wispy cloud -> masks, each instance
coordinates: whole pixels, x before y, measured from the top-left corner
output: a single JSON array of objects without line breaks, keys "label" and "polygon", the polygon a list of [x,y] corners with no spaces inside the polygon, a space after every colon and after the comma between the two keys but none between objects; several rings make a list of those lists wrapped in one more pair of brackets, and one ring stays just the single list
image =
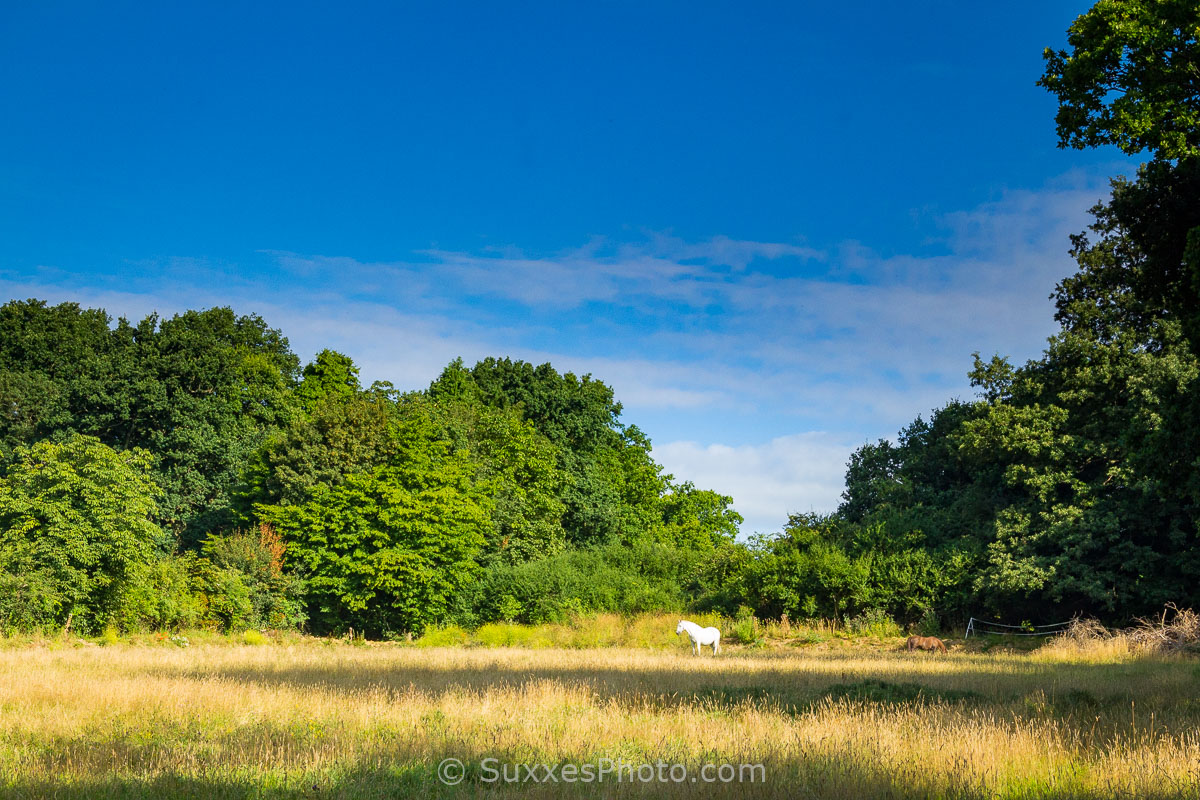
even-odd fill
[{"label": "wispy cloud", "polygon": [[731,494],[754,527],[777,528],[789,511],[836,507],[846,458],[855,443],[890,434],[917,414],[969,392],[964,375],[973,349],[1030,358],[1054,329],[1048,297],[1056,282],[1071,272],[1067,236],[1086,227],[1086,210],[1106,194],[1106,184],[1075,174],[1037,190],[1009,191],[976,208],[923,216],[930,241],[919,252],[882,255],[861,242],[844,242],[819,250],[801,241],[761,243],[722,236],[691,242],[668,233],[649,232],[627,240],[596,238],[564,252],[531,254],[513,247],[483,251],[433,250],[388,263],[272,250],[253,269],[181,258],[146,270],[146,280],[123,286],[96,274],[49,270],[0,279],[0,291],[11,297],[70,299],[132,317],[219,304],[259,313],[286,333],[303,358],[331,346],[355,357],[368,380],[387,379],[406,389],[424,387],[453,357],[511,356],[597,376],[611,384],[626,408],[626,419],[649,431],[664,462],[678,477]]}]

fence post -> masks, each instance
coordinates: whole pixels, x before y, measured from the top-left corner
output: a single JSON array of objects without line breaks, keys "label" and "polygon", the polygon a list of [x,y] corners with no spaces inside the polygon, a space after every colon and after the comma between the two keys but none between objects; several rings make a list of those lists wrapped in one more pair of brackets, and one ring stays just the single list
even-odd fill
[{"label": "fence post", "polygon": [[969,638],[970,635],[973,629],[974,618],[972,616],[969,620],[964,637],[964,639]]}]

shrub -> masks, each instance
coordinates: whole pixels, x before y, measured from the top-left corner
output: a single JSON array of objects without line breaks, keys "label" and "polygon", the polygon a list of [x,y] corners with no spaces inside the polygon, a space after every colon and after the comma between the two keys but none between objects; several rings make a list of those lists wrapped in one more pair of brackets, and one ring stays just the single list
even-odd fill
[{"label": "shrub", "polygon": [[936,612],[931,608],[926,608],[921,617],[916,624],[914,629],[917,635],[924,636],[939,636],[941,633],[941,627],[939,618]]},{"label": "shrub", "polygon": [[306,619],[302,603],[303,585],[299,578],[283,570],[284,545],[278,533],[268,524],[260,524],[256,529],[209,536],[203,544],[204,557],[197,565],[196,571],[199,585],[204,593],[207,607],[205,613],[207,623],[226,631],[247,628],[287,629],[300,627]]},{"label": "shrub", "polygon": [[763,636],[761,627],[758,619],[751,614],[740,615],[733,625],[733,633],[739,643],[749,645],[755,645],[763,643]]},{"label": "shrub", "polygon": [[495,564],[483,575],[476,597],[478,618],[485,621],[508,620],[534,624],[566,622],[578,614],[615,613],[631,615],[650,612],[677,612],[685,606],[684,582],[693,562],[686,552],[667,545],[643,542],[630,545],[612,544],[596,547],[568,550],[546,559],[516,564]]},{"label": "shrub", "polygon": [[204,610],[204,603],[197,594],[193,571],[195,567],[195,557],[190,554],[183,556],[168,556],[141,568],[130,582],[121,600],[120,607],[111,619],[124,631],[147,630],[179,630],[193,627],[200,623]]},{"label": "shrub", "polygon": [[874,636],[880,638],[889,638],[902,636],[903,632],[899,625],[883,609],[868,609],[862,613],[846,620],[846,628],[850,633],[861,636]]},{"label": "shrub", "polygon": [[51,574],[46,570],[13,573],[0,568],[0,631],[7,635],[18,632],[46,631],[52,627],[57,627],[57,611],[62,601],[61,593]]},{"label": "shrub", "polygon": [[505,595],[499,602],[497,606],[497,612],[503,620],[511,622],[521,615],[522,611],[522,607],[519,601],[511,595]]},{"label": "shrub", "polygon": [[237,569],[220,567],[204,558],[197,563],[197,582],[201,590],[204,606],[203,619],[206,625],[226,632],[248,627],[257,623],[249,585],[246,576]]},{"label": "shrub", "polygon": [[466,631],[457,625],[446,625],[448,626],[436,627],[432,626],[428,627],[416,643],[419,647],[436,647],[459,646],[469,643],[470,637]]},{"label": "shrub", "polygon": [[525,636],[526,627],[506,622],[484,624],[473,633],[474,640],[483,646],[492,647],[500,647],[513,646],[521,643]]},{"label": "shrub", "polygon": [[255,646],[259,646],[267,644],[268,640],[261,631],[253,629],[246,629],[242,635],[242,640],[244,644]]}]

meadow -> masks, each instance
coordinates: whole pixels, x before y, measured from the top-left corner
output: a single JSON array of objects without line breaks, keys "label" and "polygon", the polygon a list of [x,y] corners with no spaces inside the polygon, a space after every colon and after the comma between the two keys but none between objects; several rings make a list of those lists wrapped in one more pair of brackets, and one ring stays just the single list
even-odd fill
[{"label": "meadow", "polygon": [[[1200,667],[1188,656],[1141,655],[1118,643],[1084,645],[1062,642],[1024,652],[952,643],[950,656],[902,651],[902,638],[843,635],[811,628],[753,646],[730,644],[720,657],[694,657],[673,634],[673,620],[650,618],[631,623],[597,622],[612,642],[552,641],[510,625],[486,633],[494,642],[446,645],[434,635],[410,644],[267,636],[143,636],[98,643],[57,639],[0,640],[0,796],[16,798],[309,798],[484,797],[499,796],[1084,798],[1200,796]],[[563,783],[572,766],[661,763],[689,770],[644,782],[632,770],[598,781]],[[762,765],[762,772],[726,782],[693,780],[704,765]],[[503,765],[540,765],[531,781],[493,781]],[[437,769],[447,757],[462,761],[465,780],[453,786],[440,782]],[[632,636],[655,637],[640,646],[629,646]]]}]

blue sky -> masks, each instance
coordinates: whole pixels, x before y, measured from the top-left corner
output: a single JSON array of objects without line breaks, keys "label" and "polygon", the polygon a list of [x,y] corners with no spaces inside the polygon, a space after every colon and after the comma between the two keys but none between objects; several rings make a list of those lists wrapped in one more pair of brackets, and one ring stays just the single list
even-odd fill
[{"label": "blue sky", "polygon": [[302,359],[329,345],[355,357],[367,379],[389,379],[402,388],[423,388],[450,359],[505,355],[593,374],[614,386],[630,421],[651,435],[657,457],[677,476],[733,495],[749,531],[777,529],[789,512],[835,508],[848,452],[956,396],[971,396],[965,376],[973,350],[1030,358],[1053,330],[1047,294],[1072,268],[1065,250],[1114,174],[1132,169],[1116,152],[1057,150],[1053,98],[1036,86],[1044,46],[1064,46],[1066,26],[1089,6],[1084,2],[914,3],[685,3],[7,4],[0,19],[0,295],[77,301],[131,317],[220,304],[259,314],[285,331]]}]

